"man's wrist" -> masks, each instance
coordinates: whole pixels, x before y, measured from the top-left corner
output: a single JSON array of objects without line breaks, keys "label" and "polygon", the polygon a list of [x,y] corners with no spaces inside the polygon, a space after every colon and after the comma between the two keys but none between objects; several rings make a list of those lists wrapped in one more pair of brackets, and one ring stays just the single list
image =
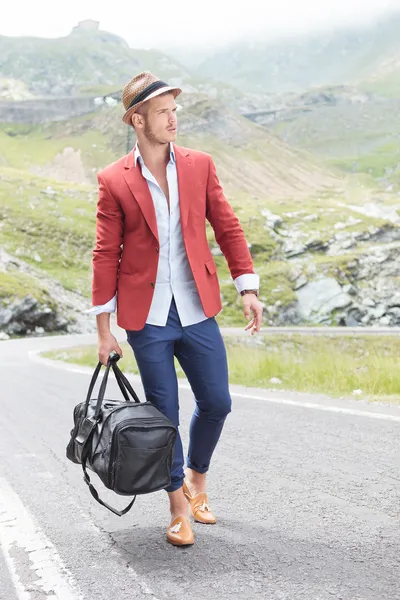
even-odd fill
[{"label": "man's wrist", "polygon": [[240,291],[241,296],[243,296],[247,294],[254,294],[257,298],[259,295],[259,291],[257,289],[245,290],[247,289]]},{"label": "man's wrist", "polygon": [[111,335],[110,320],[110,313],[102,313],[96,316],[97,331],[99,339],[108,337]]},{"label": "man's wrist", "polygon": [[109,331],[104,331],[98,332],[98,338],[99,340],[103,339],[107,339],[109,337],[113,335],[111,331],[112,330],[107,330]]}]

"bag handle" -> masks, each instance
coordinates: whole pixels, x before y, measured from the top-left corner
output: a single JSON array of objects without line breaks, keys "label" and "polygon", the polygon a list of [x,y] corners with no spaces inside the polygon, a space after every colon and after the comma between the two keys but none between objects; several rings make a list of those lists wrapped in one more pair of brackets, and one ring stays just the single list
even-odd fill
[{"label": "bag handle", "polygon": [[[118,384],[121,390],[124,395],[128,392],[136,403],[140,403],[140,400],[127,378],[115,363],[113,363],[112,368],[116,378]],[[128,397],[127,401],[130,401]]]},{"label": "bag handle", "polygon": [[117,383],[126,402],[130,402],[131,401],[127,392],[124,386],[119,379],[116,374],[116,370],[118,367],[114,364],[112,364],[112,368],[114,372]]},{"label": "bag handle", "polygon": [[[95,414],[94,418],[97,419],[100,411],[101,406],[103,401],[108,378],[109,372],[114,360],[121,358],[115,353],[111,353],[107,363],[106,370],[100,387],[98,399],[96,406]],[[92,394],[99,374],[102,366],[102,363],[99,361],[96,367],[89,385],[88,391],[85,403],[85,407],[84,414],[85,418],[86,418],[89,405]]]},{"label": "bag handle", "polygon": [[88,390],[85,402],[85,406],[84,415],[86,418],[87,414],[88,408],[93,391],[99,374],[102,366],[102,362],[99,362],[94,371]]},{"label": "bag handle", "polygon": [[[98,420],[103,402],[109,374],[111,367],[115,375],[116,380],[126,402],[130,402],[131,401],[129,397],[128,392],[130,393],[134,401],[140,404],[140,400],[127,379],[119,368],[116,363],[120,358],[119,354],[112,352],[109,357],[106,368],[100,388],[97,402],[93,419]],[[90,384],[85,406],[85,416],[86,416],[88,407],[95,383],[102,365],[99,361]]]},{"label": "bag handle", "polygon": [[107,364],[105,372],[101,383],[94,415],[93,420],[97,421],[99,417],[104,398],[106,388],[108,380],[108,378],[112,363],[112,359],[109,357]]}]

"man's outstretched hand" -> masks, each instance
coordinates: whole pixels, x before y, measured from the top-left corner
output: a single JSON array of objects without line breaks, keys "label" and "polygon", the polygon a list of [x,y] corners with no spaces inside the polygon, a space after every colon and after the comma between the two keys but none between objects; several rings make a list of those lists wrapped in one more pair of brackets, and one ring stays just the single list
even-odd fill
[{"label": "man's outstretched hand", "polygon": [[[261,327],[262,321],[262,315],[263,311],[262,306],[256,295],[250,293],[242,296],[244,308],[244,313],[245,319],[249,321],[249,322],[245,328],[246,331],[251,330],[251,335],[254,335],[255,332],[259,332]],[[251,314],[253,315],[251,319]]]}]

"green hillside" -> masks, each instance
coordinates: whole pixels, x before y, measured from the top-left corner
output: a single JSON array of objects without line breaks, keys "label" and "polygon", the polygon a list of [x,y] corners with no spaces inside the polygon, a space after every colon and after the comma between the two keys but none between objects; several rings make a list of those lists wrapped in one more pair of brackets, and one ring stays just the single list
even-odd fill
[{"label": "green hillside", "polygon": [[[265,45],[256,44],[230,52],[228,65],[216,57],[212,67],[222,69],[221,80],[213,82],[202,75],[194,75],[161,53],[131,50],[121,38],[93,29],[77,28],[63,40],[0,39],[0,94],[9,99],[12,90],[22,99],[31,95],[98,94],[121,85],[139,69],[148,68],[171,81],[183,81],[184,93],[179,99],[179,144],[211,153],[227,196],[243,226],[256,269],[262,279],[261,296],[268,324],[305,323],[354,325],[400,325],[400,300],[396,295],[399,286],[400,208],[399,102],[384,82],[396,82],[398,43],[394,19],[362,32],[347,31],[295,43],[284,41],[265,52]],[[91,256],[94,240],[97,172],[133,148],[133,130],[122,123],[122,106],[102,106],[84,116],[37,125],[14,122],[16,112],[4,105],[11,112],[0,126],[0,320],[13,318],[6,329],[11,335],[32,331],[84,330],[89,320],[83,313],[90,303]],[[226,263],[214,240],[210,225],[206,231],[219,274],[224,311],[218,318],[223,325],[242,325],[241,301],[232,284]],[[307,91],[273,96],[261,90],[296,88]],[[308,87],[328,80],[341,81],[341,85]],[[354,82],[351,86],[342,84],[346,77]],[[253,92],[262,91],[262,104]],[[35,100],[38,113],[46,109]]]},{"label": "green hillside", "polygon": [[38,269],[61,284],[65,288],[86,296],[89,291],[90,280],[88,270],[94,237],[96,190],[92,187],[76,184],[70,185],[34,176],[25,171],[0,167],[0,244],[6,251]]},{"label": "green hillside", "polygon": [[[291,306],[296,302],[299,276],[311,282],[321,276],[337,276],[344,285],[349,277],[348,265],[353,263],[358,253],[369,253],[369,239],[379,232],[394,227],[388,219],[363,214],[359,210],[375,191],[354,176],[341,176],[337,170],[328,168],[308,153],[295,150],[261,127],[203,96],[188,95],[179,111],[180,133],[178,143],[212,153],[225,191],[243,226],[257,270],[263,281],[261,297],[274,323],[290,317]],[[0,247],[35,271],[27,274],[35,279],[31,289],[43,298],[43,285],[38,285],[41,273],[90,303],[90,266],[94,235],[96,191],[95,175],[98,170],[124,153],[135,142],[126,135],[130,130],[120,121],[121,107],[116,107],[65,122],[48,124],[41,128],[31,126],[7,124],[0,127],[1,186]],[[212,231],[208,226],[207,232],[220,276],[224,307],[220,322],[226,324],[242,324],[240,302],[232,285],[226,263],[214,241]],[[339,225],[353,241],[350,252],[328,255],[327,251],[334,242]],[[8,270],[3,269],[4,289],[10,290]],[[19,276],[14,268],[11,277]]]},{"label": "green hillside", "polygon": [[364,91],[373,93],[379,96],[385,96],[391,98],[399,98],[400,94],[400,48],[395,48],[397,49],[387,56],[382,56],[380,60],[375,63],[366,76],[361,76],[358,83],[360,89]]},{"label": "green hillside", "polygon": [[[263,198],[303,197],[323,189],[330,188],[338,183],[337,177],[306,153],[292,149],[278,138],[216,101],[212,101],[204,96],[191,94],[182,96],[182,108],[179,112],[180,144],[211,152],[219,164],[221,177],[230,190]],[[55,160],[65,148],[71,148],[80,155],[86,177],[96,183],[96,171],[126,152],[134,143],[131,130],[121,121],[122,107],[118,106],[60,123],[50,123],[40,126],[9,124],[0,125],[0,164],[19,169],[28,169],[47,176],[54,176],[52,168],[56,169]],[[241,163],[241,170],[236,169]]]},{"label": "green hillside", "polygon": [[[400,191],[400,100],[393,98],[360,97],[355,92],[353,97],[343,97],[341,101],[329,102],[317,102],[305,106],[303,97],[298,103],[298,107],[282,111],[274,122],[264,123],[265,127],[290,145],[310,152],[324,160],[327,166],[338,168],[348,173],[364,173],[381,189],[392,188]],[[324,89],[315,90],[314,95],[324,96]]]}]

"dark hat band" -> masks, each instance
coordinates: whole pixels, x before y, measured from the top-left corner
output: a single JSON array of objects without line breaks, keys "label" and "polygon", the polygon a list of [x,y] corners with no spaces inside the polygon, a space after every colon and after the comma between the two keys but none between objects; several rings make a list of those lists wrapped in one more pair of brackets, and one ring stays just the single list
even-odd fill
[{"label": "dark hat band", "polygon": [[156,81],[148,86],[132,100],[126,110],[128,110],[137,104],[144,101],[150,95],[157,90],[164,87],[169,87],[168,84],[162,81]]}]

